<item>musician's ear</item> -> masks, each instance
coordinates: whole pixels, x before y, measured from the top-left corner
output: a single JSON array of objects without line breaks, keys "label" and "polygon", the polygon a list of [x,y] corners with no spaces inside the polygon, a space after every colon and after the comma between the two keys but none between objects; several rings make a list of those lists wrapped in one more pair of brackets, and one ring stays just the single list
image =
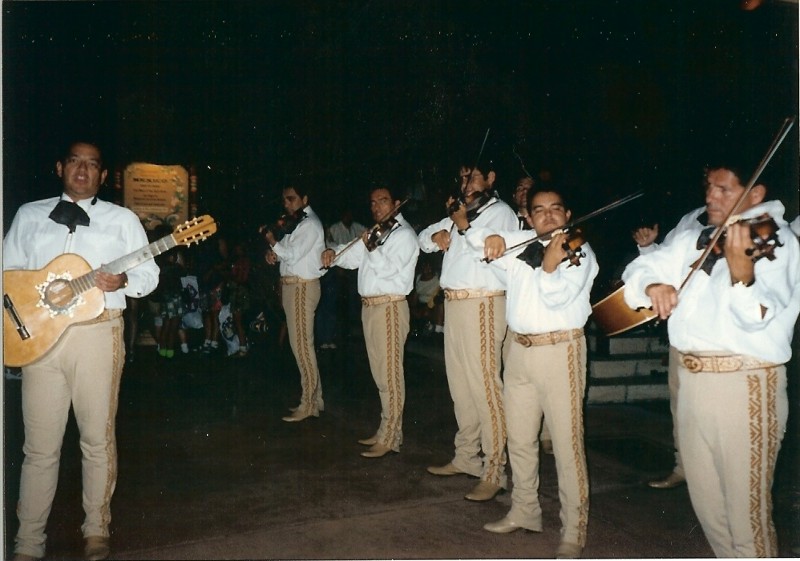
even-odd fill
[{"label": "musician's ear", "polygon": [[62,161],[57,161],[56,164],[56,173],[59,178],[63,178],[63,166],[61,162]]},{"label": "musician's ear", "polygon": [[753,187],[750,192],[748,196],[751,206],[755,206],[759,204],[765,200],[766,196],[766,187],[762,184],[758,184]]},{"label": "musician's ear", "polygon": [[566,210],[565,213],[566,221],[569,222],[571,218],[571,210]]},{"label": "musician's ear", "polygon": [[496,175],[494,171],[490,171],[487,175],[487,182],[491,187],[496,179]]}]

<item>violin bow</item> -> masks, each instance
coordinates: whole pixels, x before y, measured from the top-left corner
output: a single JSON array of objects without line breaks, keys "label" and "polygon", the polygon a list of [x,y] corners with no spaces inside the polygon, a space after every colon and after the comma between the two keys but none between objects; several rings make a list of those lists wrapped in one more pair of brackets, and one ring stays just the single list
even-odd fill
[{"label": "violin bow", "polygon": [[[467,180],[467,187],[472,179],[472,174],[476,168],[477,169],[484,150],[490,132],[490,128],[487,128],[486,132],[477,156],[475,163],[469,172],[469,176]],[[455,223],[452,223],[450,230],[451,235],[454,227],[455,229]]]},{"label": "violin bow", "polygon": [[[519,248],[543,239],[547,239],[555,233],[561,231],[565,231],[596,216],[607,212],[643,196],[645,192],[642,190],[635,192],[591,212],[577,219],[571,221],[558,228],[549,231],[518,243],[507,248],[501,257]],[[483,258],[482,261],[491,262],[489,258]]]},{"label": "violin bow", "polygon": [[677,291],[679,295],[697,270],[701,268],[722,235],[725,231],[731,220],[735,216],[766,167],[780,146],[795,122],[797,116],[789,116],[784,121],[781,127],[772,142],[766,153],[731,210],[725,218],[721,226],[716,228],[711,237],[705,250],[694,264]]},{"label": "violin bow", "polygon": [[[381,218],[369,231],[373,230],[384,222],[395,217],[399,212],[402,206],[403,206],[412,198],[408,195],[402,202]],[[340,251],[334,255],[330,265],[326,267],[324,266],[320,267],[320,269],[329,269],[339,257],[353,247],[356,243],[362,239],[362,236],[358,236],[352,240]]]}]

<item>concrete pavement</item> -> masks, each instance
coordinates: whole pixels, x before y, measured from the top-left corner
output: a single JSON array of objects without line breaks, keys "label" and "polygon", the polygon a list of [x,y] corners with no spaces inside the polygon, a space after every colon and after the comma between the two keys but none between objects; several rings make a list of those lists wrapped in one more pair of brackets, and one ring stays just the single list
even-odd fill
[{"label": "concrete pavement", "polygon": [[[559,542],[558,493],[553,456],[541,456],[541,492],[545,531],[496,535],[482,530],[482,524],[502,517],[511,505],[509,492],[487,503],[472,503],[462,498],[477,481],[466,476],[438,477],[427,474],[425,467],[450,461],[456,427],[438,342],[410,341],[406,361],[407,398],[402,451],[379,459],[362,459],[357,439],[372,435],[379,421],[379,403],[360,338],[350,338],[336,350],[318,352],[326,407],[320,418],[289,424],[280,420],[299,397],[299,381],[288,345],[280,348],[271,336],[264,336],[245,359],[195,354],[170,360],[158,358],[152,348],[140,348],[136,361],[124,374],[118,419],[119,479],[112,507],[112,559],[228,559],[551,558]],[[685,487],[667,491],[651,490],[645,482],[668,472],[672,465],[670,416],[666,401],[635,405],[589,405],[586,410],[586,438],[591,486],[590,523],[584,557],[603,558],[709,557],[713,555],[695,518]],[[48,528],[48,559],[79,559],[81,550],[80,460],[75,425],[71,420],[65,440],[59,488]],[[5,380],[5,509],[6,553],[12,550],[22,440],[18,381]],[[776,476],[775,516],[784,555],[793,556],[792,547],[798,545],[797,440],[795,435],[785,441]]]}]

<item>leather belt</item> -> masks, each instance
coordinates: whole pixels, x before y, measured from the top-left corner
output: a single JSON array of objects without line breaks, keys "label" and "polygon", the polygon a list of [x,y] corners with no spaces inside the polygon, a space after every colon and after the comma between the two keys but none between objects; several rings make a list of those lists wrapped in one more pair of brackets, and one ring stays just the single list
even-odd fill
[{"label": "leather belt", "polygon": [[514,334],[514,340],[521,345],[525,347],[551,345],[575,339],[582,337],[584,333],[582,328],[569,330],[555,331],[539,334]]},{"label": "leather belt", "polygon": [[285,276],[281,278],[281,284],[285,284],[307,283],[316,281],[319,279],[306,279],[296,276]]},{"label": "leather belt", "polygon": [[682,365],[690,372],[694,373],[703,372],[726,373],[747,370],[768,368],[777,366],[777,364],[760,360],[746,355],[699,355],[679,352],[679,357]]},{"label": "leather belt", "polygon": [[402,295],[378,295],[380,296],[362,297],[361,298],[362,305],[366,307],[379,305],[388,303],[398,301],[406,300],[406,296]]},{"label": "leather belt", "polygon": [[93,324],[102,322],[107,321],[121,317],[123,314],[123,309],[105,309],[100,315],[84,324]]},{"label": "leather belt", "polygon": [[458,300],[474,298],[490,297],[501,296],[505,295],[505,291],[501,290],[453,289],[444,289],[445,299],[448,300]]}]

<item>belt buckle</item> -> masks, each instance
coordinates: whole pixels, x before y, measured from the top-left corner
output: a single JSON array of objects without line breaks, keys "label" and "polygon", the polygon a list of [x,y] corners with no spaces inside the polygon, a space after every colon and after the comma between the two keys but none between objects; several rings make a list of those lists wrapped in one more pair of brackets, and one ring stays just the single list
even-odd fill
[{"label": "belt buckle", "polygon": [[518,334],[516,337],[516,341],[522,346],[527,348],[532,346],[532,343],[529,338],[523,335]]},{"label": "belt buckle", "polygon": [[693,355],[684,355],[682,361],[684,366],[689,372],[696,373],[701,372],[703,368],[702,360],[698,357]]}]

